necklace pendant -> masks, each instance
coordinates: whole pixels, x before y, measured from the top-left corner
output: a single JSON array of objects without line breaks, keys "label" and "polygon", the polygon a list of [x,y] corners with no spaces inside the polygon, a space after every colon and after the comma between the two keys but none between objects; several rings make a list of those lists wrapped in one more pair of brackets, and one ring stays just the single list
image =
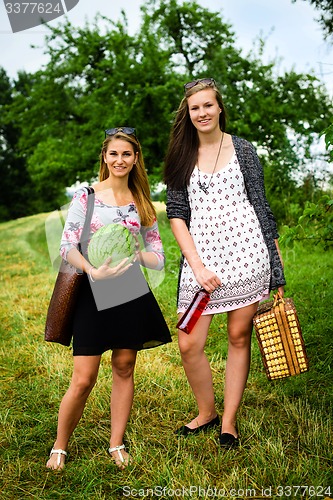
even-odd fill
[{"label": "necklace pendant", "polygon": [[208,192],[208,188],[205,183],[201,183],[201,181],[198,181],[198,183],[199,189],[201,189],[207,196]]},{"label": "necklace pendant", "polygon": [[208,194],[208,190],[211,184],[212,179],[215,172],[218,161],[220,154],[222,146],[224,136],[224,132],[222,132],[222,134],[218,152],[213,170],[211,174],[211,176],[207,186],[205,182],[202,183],[200,180],[200,170],[198,165],[197,164],[198,172],[198,183],[199,189],[203,191],[207,196]]}]

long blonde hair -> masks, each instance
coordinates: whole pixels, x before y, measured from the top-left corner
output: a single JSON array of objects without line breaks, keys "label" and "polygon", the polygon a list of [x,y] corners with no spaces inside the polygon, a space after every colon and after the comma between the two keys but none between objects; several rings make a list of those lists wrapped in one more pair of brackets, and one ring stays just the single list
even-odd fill
[{"label": "long blonde hair", "polygon": [[128,182],[128,186],[133,196],[136,207],[139,214],[142,226],[151,227],[156,217],[156,212],[151,200],[149,182],[145,167],[140,143],[139,142],[134,134],[129,135],[121,131],[120,131],[113,135],[106,137],[103,143],[100,155],[99,181],[101,182],[105,180],[109,177],[109,171],[104,159],[110,141],[114,139],[120,139],[126,141],[132,145],[135,156],[137,153],[137,160],[132,169],[129,175]]}]

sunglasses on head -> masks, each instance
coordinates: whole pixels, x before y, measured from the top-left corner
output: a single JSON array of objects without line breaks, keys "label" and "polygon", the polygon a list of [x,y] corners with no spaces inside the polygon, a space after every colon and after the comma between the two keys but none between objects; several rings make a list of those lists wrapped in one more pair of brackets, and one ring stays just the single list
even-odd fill
[{"label": "sunglasses on head", "polygon": [[135,128],[129,127],[116,127],[118,128],[113,128],[105,130],[105,138],[108,136],[112,136],[118,133],[118,132],[122,132],[128,135],[134,135],[135,137]]},{"label": "sunglasses on head", "polygon": [[208,85],[215,85],[215,80],[212,78],[202,78],[204,79],[200,79],[189,82],[185,84],[184,85],[184,90],[185,92],[190,89],[197,85],[197,84],[202,83]]}]

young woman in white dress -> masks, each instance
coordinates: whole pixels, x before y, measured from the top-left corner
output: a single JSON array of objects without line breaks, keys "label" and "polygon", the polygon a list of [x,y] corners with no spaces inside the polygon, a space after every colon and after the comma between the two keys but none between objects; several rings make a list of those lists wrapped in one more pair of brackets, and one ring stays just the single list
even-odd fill
[{"label": "young woman in white dress", "polygon": [[167,185],[167,212],[173,233],[182,253],[178,290],[178,313],[180,318],[196,293],[201,287],[210,293],[210,300],[191,334],[178,331],[179,346],[184,369],[198,406],[198,414],[176,432],[184,436],[221,425],[215,406],[211,369],[204,350],[210,325],[214,314],[227,313],[228,349],[225,377],[224,408],[219,438],[221,447],[237,447],[239,442],[236,420],[249,373],[252,320],[260,300],[273,289],[278,289],[282,295],[285,282],[275,220],[266,198],[263,179],[263,170],[253,145],[247,141],[226,132],[225,110],[220,92],[213,78],[206,78],[185,84],[185,95],[181,102],[172,128],[165,164],[164,180]]}]

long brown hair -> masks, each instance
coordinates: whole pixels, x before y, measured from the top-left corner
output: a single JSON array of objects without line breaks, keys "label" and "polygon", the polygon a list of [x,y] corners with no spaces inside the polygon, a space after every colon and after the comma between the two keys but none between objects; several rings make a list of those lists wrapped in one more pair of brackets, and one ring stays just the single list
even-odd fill
[{"label": "long brown hair", "polygon": [[156,217],[156,212],[151,200],[150,193],[150,189],[148,177],[146,172],[140,143],[139,142],[135,135],[128,135],[121,131],[120,131],[113,135],[106,137],[103,143],[100,155],[100,160],[99,181],[101,182],[105,180],[109,177],[109,170],[104,160],[104,156],[108,148],[109,142],[113,139],[120,139],[126,141],[132,145],[135,155],[137,152],[137,160],[129,175],[128,182],[128,186],[133,196],[136,207],[139,214],[142,226],[151,227]]},{"label": "long brown hair", "polygon": [[197,161],[199,144],[198,133],[191,120],[188,107],[188,98],[192,95],[202,90],[209,88],[215,91],[216,99],[221,110],[219,117],[219,123],[221,131],[225,132],[226,126],[226,112],[221,93],[215,83],[205,83],[200,81],[196,85],[186,91],[184,98],[182,100],[176,113],[175,119],[171,130],[168,148],[165,159],[164,166],[164,181],[171,189],[182,189],[188,185],[194,168]]}]

